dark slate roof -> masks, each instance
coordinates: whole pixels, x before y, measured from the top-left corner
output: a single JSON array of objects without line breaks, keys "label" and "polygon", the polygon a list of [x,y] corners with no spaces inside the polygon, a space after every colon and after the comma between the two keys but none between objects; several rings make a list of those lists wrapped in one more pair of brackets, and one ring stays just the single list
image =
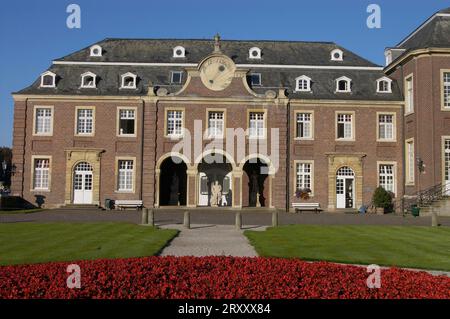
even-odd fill
[{"label": "dark slate roof", "polygon": [[[355,66],[363,68],[359,70],[316,68],[295,69],[289,68],[251,68],[250,72],[261,73],[263,86],[252,88],[258,93],[265,93],[268,89],[286,88],[289,96],[304,99],[376,100],[395,101],[402,99],[400,91],[394,81],[392,94],[376,94],[376,80],[384,76],[383,70],[363,69],[367,67],[377,67],[374,64],[332,43],[258,41],[221,41],[222,52],[228,55],[238,64],[262,64],[332,66]],[[138,96],[147,94],[149,86],[165,87],[171,92],[177,92],[182,86],[170,84],[170,71],[185,70],[178,66],[120,65],[96,65],[54,64],[48,69],[57,75],[56,88],[40,88],[40,77],[29,87],[22,90],[17,94],[97,95],[124,96]],[[104,51],[102,57],[97,58],[89,57],[89,47],[58,60],[63,61],[89,62],[98,61],[108,62],[197,63],[213,52],[213,41],[205,40],[136,40],[108,39],[98,43]],[[312,93],[294,93],[296,77],[306,75],[312,79]],[[335,79],[345,75],[352,79],[352,93],[335,93]],[[128,72],[137,74],[137,89],[120,89],[121,75]],[[97,74],[97,88],[93,89],[80,88],[82,74],[88,71]],[[252,47],[262,48],[263,60],[258,62],[247,60],[248,50]],[[172,59],[172,49],[178,45],[184,46],[187,50],[185,59]],[[344,62],[330,61],[330,53],[336,47],[344,51]],[[184,75],[183,82],[187,79]]]},{"label": "dark slate roof", "polygon": [[[221,51],[234,60],[238,64],[247,64],[251,63],[262,64],[301,65],[356,66],[377,66],[371,62],[331,42],[305,42],[283,41],[255,41],[221,40]],[[100,45],[104,52],[103,57],[90,57],[90,46],[71,54],[55,61],[126,62],[151,63],[168,63],[172,62],[197,63],[213,51],[214,45],[214,40],[152,39],[106,39],[95,44]],[[336,48],[343,50],[345,58],[342,62],[330,61],[330,52]],[[248,50],[253,47],[259,47],[262,51],[262,57],[260,61],[248,58]],[[186,50],[186,58],[173,58],[173,48],[177,46],[183,46]]]},{"label": "dark slate roof", "polygon": [[399,48],[410,50],[422,48],[437,47],[437,48],[444,47],[450,47],[450,16],[441,16],[438,14],[450,14],[450,8],[447,8],[438,12],[426,21],[407,37],[401,42],[396,46]]}]

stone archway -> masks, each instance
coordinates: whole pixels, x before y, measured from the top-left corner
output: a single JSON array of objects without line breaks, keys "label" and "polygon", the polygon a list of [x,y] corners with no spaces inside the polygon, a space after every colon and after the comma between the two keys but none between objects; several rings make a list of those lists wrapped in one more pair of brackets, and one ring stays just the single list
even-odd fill
[{"label": "stone archway", "polygon": [[188,167],[184,160],[176,155],[171,155],[159,161],[157,172],[157,192],[156,196],[157,202],[155,206],[159,207],[162,206],[187,206],[188,189],[187,176]]}]

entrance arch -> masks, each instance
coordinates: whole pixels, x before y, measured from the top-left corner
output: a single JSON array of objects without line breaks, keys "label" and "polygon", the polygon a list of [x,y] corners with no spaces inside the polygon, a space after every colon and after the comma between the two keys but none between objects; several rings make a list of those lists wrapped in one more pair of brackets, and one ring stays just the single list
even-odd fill
[{"label": "entrance arch", "polygon": [[340,209],[345,208],[355,208],[355,174],[352,168],[348,166],[343,166],[337,170],[336,175],[336,208]]},{"label": "entrance arch", "polygon": [[273,169],[269,160],[259,155],[250,156],[243,160],[241,167],[244,172],[242,182],[242,200],[243,206],[252,207],[271,207],[272,205],[271,201],[272,193],[271,189],[272,185]]},{"label": "entrance arch", "polygon": [[167,156],[159,162],[158,171],[159,171],[158,194],[158,206],[186,206],[187,200],[187,165],[181,156],[174,155]]},{"label": "entrance arch", "polygon": [[73,204],[93,204],[93,168],[91,164],[87,162],[83,161],[76,164],[73,170]]},{"label": "entrance arch", "polygon": [[224,206],[232,206],[233,198],[233,165],[224,154],[210,152],[202,158],[201,162],[197,164],[198,177],[197,181],[198,185],[197,204],[199,206],[209,206],[213,207]]}]

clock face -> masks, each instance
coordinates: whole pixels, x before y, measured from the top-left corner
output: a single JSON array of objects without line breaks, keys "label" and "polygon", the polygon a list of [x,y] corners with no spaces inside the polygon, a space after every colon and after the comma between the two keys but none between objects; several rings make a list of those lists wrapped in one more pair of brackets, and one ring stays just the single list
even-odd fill
[{"label": "clock face", "polygon": [[226,57],[216,56],[217,57],[212,57],[205,61],[203,63],[200,68],[200,76],[202,81],[205,86],[211,90],[216,91],[224,90],[231,82],[234,76],[235,69],[235,65],[232,60]]}]

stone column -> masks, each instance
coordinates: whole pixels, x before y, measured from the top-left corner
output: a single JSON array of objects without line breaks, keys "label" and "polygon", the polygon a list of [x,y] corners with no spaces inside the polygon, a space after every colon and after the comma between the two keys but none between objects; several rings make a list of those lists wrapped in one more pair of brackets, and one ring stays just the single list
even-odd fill
[{"label": "stone column", "polygon": [[156,181],[155,185],[156,189],[155,190],[155,203],[154,207],[158,208],[159,207],[160,193],[159,195],[160,189],[160,169],[156,169],[155,172],[155,177]]},{"label": "stone column", "polygon": [[232,173],[233,184],[232,195],[233,196],[232,201],[232,207],[234,208],[241,209],[242,207],[242,178],[243,172],[240,170],[234,170]]},{"label": "stone column", "polygon": [[187,172],[187,183],[186,206],[189,207],[196,207],[197,203],[197,191],[196,182],[197,170],[193,169],[188,169]]},{"label": "stone column", "polygon": [[273,201],[273,183],[274,175],[270,175],[268,176],[269,180],[269,198],[268,207],[270,208],[274,208]]}]

